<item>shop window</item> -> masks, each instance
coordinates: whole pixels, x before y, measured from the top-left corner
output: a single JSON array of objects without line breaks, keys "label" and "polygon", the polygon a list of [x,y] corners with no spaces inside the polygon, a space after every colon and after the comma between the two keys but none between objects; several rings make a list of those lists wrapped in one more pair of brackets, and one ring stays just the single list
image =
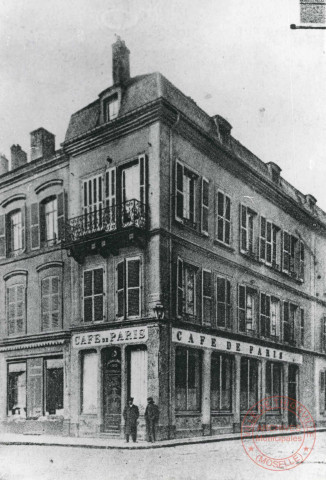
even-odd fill
[{"label": "shop window", "polygon": [[303,346],[304,346],[305,328],[305,322],[304,309],[301,308],[300,311],[300,345]]},{"label": "shop window", "polygon": [[240,386],[240,407],[241,411],[247,411],[256,405],[258,401],[258,366],[259,364],[257,360],[245,358],[241,358]]},{"label": "shop window", "polygon": [[279,299],[275,297],[271,297],[271,337],[275,339],[276,340],[280,338],[280,327],[281,323],[280,306],[280,301]]},{"label": "shop window", "polygon": [[201,385],[201,353],[200,351],[181,348],[177,348],[176,351],[175,377],[176,403],[176,410],[181,411],[200,411],[200,405],[201,397],[200,399]]},{"label": "shop window", "polygon": [[260,332],[262,337],[264,337],[269,338],[271,334],[271,300],[270,296],[263,293],[261,293],[260,300],[261,298],[260,305]]},{"label": "shop window", "polygon": [[147,404],[147,399],[148,395],[147,388],[147,379],[148,363],[147,350],[138,348],[138,349],[130,349],[129,380],[129,395],[134,398],[134,403],[140,407],[144,410]]},{"label": "shop window", "polygon": [[82,356],[82,413],[87,414],[97,414],[98,393],[97,395],[98,381],[98,356],[96,352],[85,352]]},{"label": "shop window", "polygon": [[292,344],[294,344],[294,332],[295,320],[297,308],[297,306],[292,304],[288,302],[284,302],[283,307],[283,338],[284,342]]},{"label": "shop window", "polygon": [[247,286],[239,285],[238,294],[238,327],[240,332],[252,334],[257,331],[257,291]]},{"label": "shop window", "polygon": [[202,187],[201,208],[201,229],[202,233],[208,235],[208,227],[209,205],[209,182],[206,178],[202,178]]},{"label": "shop window", "polygon": [[10,363],[8,366],[8,415],[11,416],[26,418],[26,363]]},{"label": "shop window", "polygon": [[217,240],[223,244],[230,245],[231,241],[231,201],[229,196],[218,190],[217,195],[217,213],[216,236]]},{"label": "shop window", "polygon": [[84,271],[84,322],[92,322],[103,321],[104,317],[104,273],[103,268],[96,268],[98,269],[88,270]]},{"label": "shop window", "polygon": [[262,216],[260,219],[260,227],[259,250],[259,258],[268,265],[274,266],[273,267],[278,270],[280,267],[280,229],[269,220]]},{"label": "shop window", "polygon": [[319,408],[320,414],[324,414],[326,411],[326,371],[322,371],[320,372],[319,385]]},{"label": "shop window", "polygon": [[202,273],[202,316],[203,324],[211,325],[212,309],[212,272],[208,270],[203,270]]},{"label": "shop window", "polygon": [[216,284],[216,298],[217,306],[216,310],[217,320],[217,326],[224,328],[231,328],[232,324],[231,313],[231,286],[230,281],[222,277],[217,277]]},{"label": "shop window", "polygon": [[195,203],[195,193],[198,176],[188,169],[181,163],[177,162],[176,167],[176,192],[175,196],[176,200],[176,219],[190,226],[194,227],[196,226]]},{"label": "shop window", "polygon": [[240,238],[240,249],[242,253],[244,253],[255,256],[255,226],[257,214],[253,210],[246,206],[241,205],[240,216],[241,233]]},{"label": "shop window", "polygon": [[225,411],[232,412],[232,385],[233,381],[232,370],[233,361],[231,356],[213,354],[211,361],[211,410],[216,411]]},{"label": "shop window", "polygon": [[6,288],[7,298],[7,319],[8,335],[17,335],[25,333],[26,329],[26,315],[25,284],[16,284],[12,286]]},{"label": "shop window", "polygon": [[[278,363],[274,362],[266,362],[266,397],[275,396],[282,396],[282,365]],[[279,411],[279,408],[275,409]]]},{"label": "shop window", "polygon": [[63,415],[63,406],[64,396],[63,391],[64,381],[63,364],[63,360],[58,358],[58,359],[46,359],[45,376],[45,381],[46,401],[45,410],[47,415]]},{"label": "shop window", "polygon": [[197,322],[197,304],[196,300],[197,284],[196,278],[198,269],[192,265],[188,264],[179,258],[178,260],[177,285],[177,308],[178,316],[182,317],[185,320],[191,322]]},{"label": "shop window", "polygon": [[139,257],[131,257],[119,262],[117,266],[117,318],[137,318],[141,316],[141,263]]},{"label": "shop window", "polygon": [[41,282],[41,313],[42,331],[54,330],[60,328],[60,310],[59,287],[59,276],[50,276],[45,278]]}]

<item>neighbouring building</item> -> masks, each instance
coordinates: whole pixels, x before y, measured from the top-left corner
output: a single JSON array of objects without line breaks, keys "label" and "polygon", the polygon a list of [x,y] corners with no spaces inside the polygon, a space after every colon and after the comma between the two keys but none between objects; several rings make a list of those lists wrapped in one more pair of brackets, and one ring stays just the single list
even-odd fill
[{"label": "neighbouring building", "polygon": [[[309,409],[317,425],[326,425],[326,216],[312,195],[301,193],[283,179],[277,163],[264,163],[231,136],[231,125],[219,115],[211,117],[159,73],[130,77],[129,48],[119,39],[113,44],[113,85],[100,93],[94,102],[72,115],[63,144],[56,151],[54,135],[42,128],[31,133],[31,161],[18,144],[11,147],[11,169],[5,156],[0,157],[0,426],[2,431],[75,435],[123,435],[123,409],[130,395],[140,408],[140,435],[144,437],[146,397],[152,396],[160,409],[158,436],[163,439],[239,431],[245,412],[265,396],[284,395],[298,400]],[[296,415],[277,409],[261,417],[262,424],[294,425]]]}]

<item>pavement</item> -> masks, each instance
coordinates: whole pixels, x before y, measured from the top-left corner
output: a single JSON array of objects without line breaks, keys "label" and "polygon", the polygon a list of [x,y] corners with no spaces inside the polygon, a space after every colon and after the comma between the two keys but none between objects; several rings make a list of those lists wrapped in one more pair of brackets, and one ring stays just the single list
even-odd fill
[{"label": "pavement", "polygon": [[[187,445],[220,442],[238,440],[242,438],[240,433],[235,433],[206,436],[158,441],[154,443],[150,443],[145,441],[140,440],[135,443],[131,442],[127,443],[123,440],[119,438],[81,437],[69,437],[25,434],[0,433],[0,445],[22,445],[55,446],[100,449],[137,450],[153,449],[173,447],[181,445]],[[273,430],[273,431],[254,433],[260,437],[271,437],[292,435],[294,431],[287,431]],[[326,432],[326,427],[321,428],[301,430],[295,430],[295,434],[311,432],[313,431],[320,432]]]}]

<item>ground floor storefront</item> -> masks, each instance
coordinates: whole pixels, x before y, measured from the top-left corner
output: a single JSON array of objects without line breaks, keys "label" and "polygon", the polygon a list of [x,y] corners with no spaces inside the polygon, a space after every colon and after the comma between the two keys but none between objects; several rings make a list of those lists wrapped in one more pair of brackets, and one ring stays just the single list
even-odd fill
[{"label": "ground floor storefront", "polygon": [[[270,348],[258,343],[211,335],[185,328],[173,328],[158,322],[131,325],[127,328],[108,328],[94,331],[76,330],[71,335],[45,342],[33,342],[0,348],[0,375],[2,387],[0,397],[1,430],[7,432],[91,436],[123,437],[124,431],[123,409],[131,395],[139,409],[138,438],[146,438],[145,412],[147,397],[151,396],[159,407],[160,413],[157,429],[157,439],[179,438],[239,432],[244,416],[262,399],[273,396],[285,396],[301,402],[311,413],[317,424],[321,426],[326,422],[326,361],[310,354],[294,352],[284,348]],[[277,405],[259,417],[259,424],[271,428],[296,424],[296,414]]]}]

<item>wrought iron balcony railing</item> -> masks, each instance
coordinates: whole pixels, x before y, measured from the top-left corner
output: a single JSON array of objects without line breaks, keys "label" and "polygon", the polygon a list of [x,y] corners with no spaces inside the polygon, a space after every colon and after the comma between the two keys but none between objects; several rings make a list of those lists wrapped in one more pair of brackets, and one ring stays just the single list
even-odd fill
[{"label": "wrought iron balcony railing", "polygon": [[100,234],[105,234],[133,227],[144,230],[146,228],[147,214],[146,205],[137,200],[133,199],[119,204],[94,211],[70,219],[66,222],[65,229],[65,236],[64,243],[67,245],[77,242],[81,242],[96,237]]}]

